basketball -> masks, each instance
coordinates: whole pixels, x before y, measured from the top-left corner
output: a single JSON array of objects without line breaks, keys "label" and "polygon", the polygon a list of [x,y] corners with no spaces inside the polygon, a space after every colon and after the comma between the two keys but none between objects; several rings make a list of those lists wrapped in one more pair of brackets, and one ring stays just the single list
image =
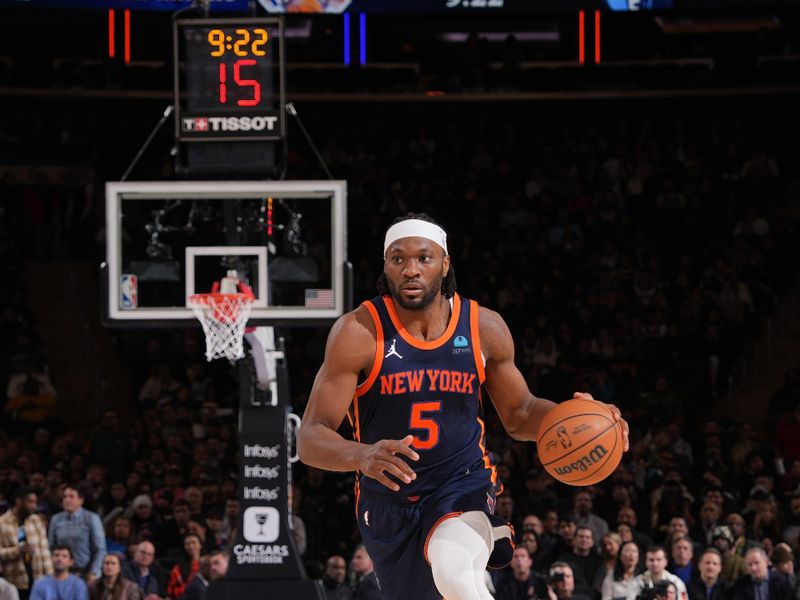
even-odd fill
[{"label": "basketball", "polygon": [[610,475],[620,463],[624,450],[624,442],[622,428],[608,409],[599,402],[580,399],[571,399],[555,406],[546,414],[541,423],[537,437],[537,448],[540,459],[547,472],[561,482],[576,486],[586,486],[600,482]]}]

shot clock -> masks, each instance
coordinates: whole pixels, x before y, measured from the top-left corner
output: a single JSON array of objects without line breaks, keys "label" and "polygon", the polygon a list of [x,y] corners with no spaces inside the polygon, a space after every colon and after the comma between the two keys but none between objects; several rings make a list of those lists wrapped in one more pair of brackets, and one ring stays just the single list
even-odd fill
[{"label": "shot clock", "polygon": [[175,50],[176,138],[183,142],[201,141],[276,140],[283,137],[284,123],[282,22],[276,18],[255,19],[214,19],[180,20],[175,23],[174,38]]}]

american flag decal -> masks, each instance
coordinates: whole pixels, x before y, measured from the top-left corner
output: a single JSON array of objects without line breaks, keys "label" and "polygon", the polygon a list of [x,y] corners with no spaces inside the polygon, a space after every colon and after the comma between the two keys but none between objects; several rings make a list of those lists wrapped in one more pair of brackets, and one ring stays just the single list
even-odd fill
[{"label": "american flag decal", "polygon": [[332,289],[305,289],[305,306],[311,308],[333,308],[334,304],[333,292]]}]

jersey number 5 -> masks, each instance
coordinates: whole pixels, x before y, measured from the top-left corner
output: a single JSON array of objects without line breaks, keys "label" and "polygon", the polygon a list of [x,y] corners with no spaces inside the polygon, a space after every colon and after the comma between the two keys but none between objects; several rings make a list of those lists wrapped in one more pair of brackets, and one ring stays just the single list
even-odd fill
[{"label": "jersey number 5", "polygon": [[410,423],[410,429],[427,431],[427,435],[424,440],[415,435],[411,445],[414,448],[418,450],[427,450],[431,449],[437,445],[439,440],[439,424],[433,419],[424,417],[424,413],[440,412],[441,408],[441,401],[434,402],[419,402],[412,404]]}]

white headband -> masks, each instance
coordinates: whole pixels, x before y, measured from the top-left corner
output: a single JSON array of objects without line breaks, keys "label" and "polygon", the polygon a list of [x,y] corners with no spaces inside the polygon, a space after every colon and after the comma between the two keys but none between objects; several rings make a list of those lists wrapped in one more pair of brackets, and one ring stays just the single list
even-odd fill
[{"label": "white headband", "polygon": [[444,230],[439,226],[429,222],[416,219],[408,219],[395,224],[388,229],[386,233],[384,245],[384,258],[390,245],[399,239],[409,237],[418,237],[428,239],[443,248],[445,255],[448,254],[446,238],[448,238]]}]

